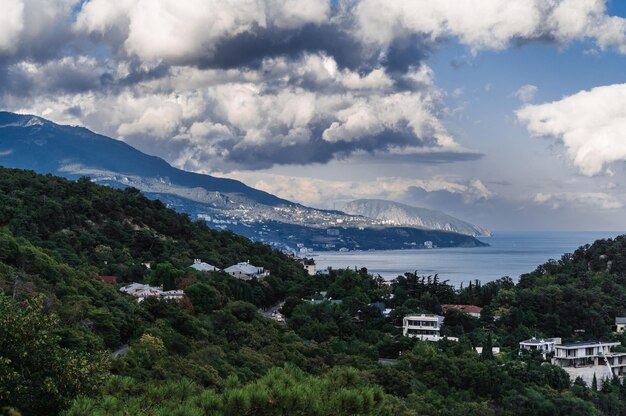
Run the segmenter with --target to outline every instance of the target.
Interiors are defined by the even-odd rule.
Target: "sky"
[[[494,230],[626,230],[626,64],[626,2],[595,0],[319,0],[4,0],[0,24],[0,109],[38,115],[62,124],[79,125],[126,142],[185,170],[238,179],[252,186],[309,206],[340,209],[345,202],[360,198],[379,198],[440,210]]]

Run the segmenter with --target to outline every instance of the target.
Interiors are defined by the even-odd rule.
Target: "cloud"
[[[614,47],[624,52],[626,20],[608,15],[602,0],[533,0],[411,1],[353,0],[327,1],[291,0],[118,0],[8,0],[0,22],[0,103],[8,110],[36,113],[62,123],[80,124],[125,141],[189,170],[263,169],[278,164],[324,163],[354,155],[394,162],[445,163],[480,159],[482,155],[460,145],[441,120],[447,113],[443,94],[435,83],[433,71],[423,62],[447,38],[456,37],[474,53],[484,49],[502,49],[513,43],[542,40],[562,45],[574,40],[589,39],[600,49]]]
[[[14,78],[30,86],[31,96],[19,94],[27,88],[16,88],[4,98],[21,111],[38,114],[69,124],[85,123],[96,131],[122,138],[140,148],[150,148],[168,154],[170,160],[184,168],[194,170],[208,164],[217,170],[268,168],[276,164],[307,164],[327,161],[360,152],[367,154],[377,152],[400,158],[421,154],[421,160],[445,161],[473,159],[480,156],[460,146],[440,122],[439,113],[443,107],[442,94],[432,81],[432,70],[423,65],[402,75],[405,90],[398,90],[386,71],[377,68],[365,73],[339,68],[333,58],[322,54],[305,54],[297,61],[280,58],[266,58],[259,69],[226,70],[173,67],[166,78],[147,78],[133,85],[124,85],[129,67],[122,65],[100,72],[89,58],[68,58],[44,64],[16,64],[11,69]],[[66,85],[56,85],[51,91],[44,79],[53,80],[56,73],[74,73]],[[192,128],[203,124],[224,126],[218,132]],[[107,81],[112,87],[94,91],[87,86]]]
[[[24,17],[23,19],[24,7],[22,1],[18,0],[8,0],[4,5],[6,12],[0,15],[0,51],[9,51],[15,47],[17,40],[24,27]]]
[[[468,180],[452,177],[435,177],[428,179],[415,179],[391,177],[379,177],[369,182],[329,180],[278,175],[265,173],[239,172],[229,172],[228,177],[236,178],[251,186],[274,194],[280,197],[307,205],[330,208],[335,204],[361,198],[376,198],[400,201],[406,201],[413,190],[418,189],[426,193],[433,193],[440,192],[458,196],[468,204],[478,201],[492,198],[494,194],[479,180]]]
[[[605,166],[614,162],[626,160],[626,143],[623,139],[623,134],[626,129],[626,84],[616,84],[592,89],[588,91],[583,91],[554,102],[537,105],[528,105],[520,109],[516,113],[518,119],[525,124],[529,132],[535,136],[549,136],[559,140],[564,144],[569,158],[582,173],[589,176],[600,174]]]
[[[537,87],[531,84],[526,84],[521,87],[513,94],[525,104],[532,101],[538,91]]]
[[[4,10],[0,16],[0,58],[15,57],[22,59],[28,57],[29,60],[38,60],[54,56],[65,43],[70,40],[69,34],[72,16],[72,10],[80,0],[5,0],[2,5]]]
[[[565,205],[575,205],[581,207],[592,207],[604,210],[612,210],[624,208],[624,203],[614,195],[601,192],[560,192],[558,193],[537,193],[533,200],[536,204],[548,205],[553,209],[558,209]]]
[[[626,53],[626,19],[606,15],[606,3],[601,0],[557,0],[548,2],[543,0],[479,0],[471,1],[441,0],[435,1],[423,0],[407,1],[363,0],[355,5],[356,33],[366,42],[376,45],[385,45],[409,33],[423,34],[434,40],[454,36],[475,52],[481,49],[504,49],[513,41],[551,40],[560,43],[566,43],[574,40],[593,39],[599,48],[616,47],[621,53]]]
[[[269,28],[276,31],[297,29],[309,24],[320,24],[328,21],[331,3],[322,1],[292,0],[281,1],[273,0],[247,0],[224,2],[220,1],[190,0],[183,2],[168,0],[128,0],[112,3],[107,0],[90,0],[84,4],[76,18],[75,29],[78,33],[86,33],[102,39],[123,53],[148,61],[162,60],[180,64],[218,54],[219,47],[225,40],[237,38],[243,35],[257,33],[261,36],[266,35]]]

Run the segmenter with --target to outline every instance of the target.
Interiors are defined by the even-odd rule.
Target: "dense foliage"
[[[0,169],[0,413],[32,415],[127,415],[353,415],[525,415],[626,415],[626,388],[618,379],[587,386],[579,380],[572,383],[566,373],[537,356],[517,353],[517,342],[536,334],[574,339],[610,338],[614,316],[626,314],[626,237],[597,242],[523,276],[517,285],[508,277],[482,285],[479,281],[458,289],[437,278],[407,273],[390,285],[365,270],[336,270],[329,275],[308,277],[300,265],[285,255],[229,233],[214,231],[146,198],[134,189],[118,190],[98,186],[85,179],[74,182],[24,171]],[[410,312],[441,313],[444,303],[473,304],[483,307],[480,319],[452,309],[445,314],[444,334],[460,338],[458,343],[446,340],[431,344],[400,336],[401,319]],[[221,267],[247,260],[272,270],[270,278],[243,282],[220,272],[200,273],[188,267],[196,257]],[[185,296],[180,302],[149,298],[140,303],[117,289],[130,280],[184,290]],[[278,309],[280,300],[286,324],[276,322],[263,313]],[[97,275],[117,275],[118,286],[102,283]],[[381,315],[381,305],[394,309],[388,317]],[[501,347],[503,354],[492,354],[490,345]],[[477,346],[486,347],[480,356],[473,350]]]

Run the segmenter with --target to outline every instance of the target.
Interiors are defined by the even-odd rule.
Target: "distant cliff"
[[[386,225],[401,226],[410,226],[433,230],[449,231],[472,236],[490,236],[491,232],[484,228],[458,219],[442,212],[408,205],[392,201],[373,199],[359,199],[348,203],[343,207],[343,211],[349,214],[362,216],[383,221]]]

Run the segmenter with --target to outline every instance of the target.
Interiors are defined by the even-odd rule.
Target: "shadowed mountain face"
[[[389,249],[422,246],[425,241],[431,241],[440,247],[459,246],[473,247],[484,244],[473,238],[449,232],[427,231],[411,227],[388,227],[383,222],[361,216],[349,215],[342,212],[313,209],[277,197],[273,195],[247,186],[239,181],[188,172],[173,167],[161,158],[147,155],[121,141],[94,133],[85,128],[59,125],[36,116],[0,112],[0,166],[33,170],[39,173],[49,173],[73,179],[88,175],[95,182],[115,187],[136,187],[150,197],[161,199],[169,206],[196,219],[205,220],[213,228],[228,229],[250,238],[284,248],[294,248],[301,245],[318,250],[339,249],[384,248]],[[374,234],[380,244],[370,241]]]
[[[72,177],[89,176],[97,180],[108,178],[113,174],[168,182],[172,185],[190,188],[201,188],[207,191],[241,195],[256,202],[268,205],[295,205],[290,202],[265,192],[257,190],[235,180],[220,178],[188,172],[172,167],[162,159],[147,155],[121,141],[94,133],[85,128],[58,125],[42,118],[34,116],[0,112],[0,163],[11,167],[29,169],[39,172],[57,174],[61,176]]]
[[[480,226],[474,225],[439,211],[416,207],[392,201],[373,199],[362,199],[348,202],[343,209],[346,213],[354,215],[359,215],[382,221],[386,224],[397,226],[413,226],[427,229],[449,231],[472,236],[491,236],[490,231]]]

